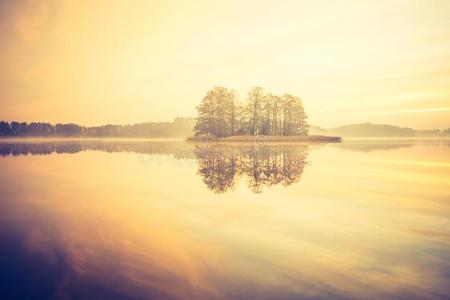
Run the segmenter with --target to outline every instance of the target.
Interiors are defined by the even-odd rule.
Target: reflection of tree
[[[199,169],[198,171],[201,175],[207,187],[218,193],[226,192],[226,191],[234,187],[234,180],[237,169],[238,170],[237,166],[238,162],[236,157],[233,153],[225,155],[223,153],[214,151],[196,151],[196,156],[199,163]]]
[[[248,185],[251,190],[256,193],[261,193],[264,187],[268,187],[279,184],[286,186],[298,182],[305,166],[307,154],[307,146],[264,147],[263,149],[253,148],[222,149],[198,146],[195,152],[198,162],[198,171],[207,187],[217,193],[223,193],[234,188],[237,177],[246,177],[248,180]]]

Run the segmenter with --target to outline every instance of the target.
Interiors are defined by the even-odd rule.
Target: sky
[[[178,116],[185,117],[196,116],[196,107],[209,88],[223,86],[235,89],[241,101],[245,100],[247,91],[254,86],[260,86],[273,93],[291,93],[302,98],[310,123],[328,128],[345,124],[366,122],[392,124],[422,129],[450,127],[450,1],[415,0],[375,1],[236,1],[232,0],[198,1],[139,1],[93,0],[89,1],[51,0],[0,0],[0,119],[24,121],[71,122],[83,125],[124,124],[152,121],[168,121]]]

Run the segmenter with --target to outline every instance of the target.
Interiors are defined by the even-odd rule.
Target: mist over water
[[[450,292],[450,140],[404,140],[348,140],[338,144],[223,145],[189,144],[179,141],[0,141],[0,210],[0,299],[447,299]]]

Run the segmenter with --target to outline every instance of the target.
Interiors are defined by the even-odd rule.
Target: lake
[[[450,140],[366,139],[345,140],[341,143],[311,145],[305,144],[193,145],[181,141],[105,140],[26,140],[0,142],[0,299],[450,299]]]

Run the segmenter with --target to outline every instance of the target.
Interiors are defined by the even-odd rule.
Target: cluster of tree
[[[254,148],[246,150],[236,151],[219,151],[211,149],[206,146],[197,146],[195,153],[198,161],[198,171],[203,181],[208,188],[216,193],[223,193],[233,189],[238,177],[242,176],[248,178],[248,186],[251,191],[255,193],[261,193],[265,187],[281,184],[287,186],[299,181],[306,164],[307,154],[307,146],[286,147],[286,146],[266,148],[259,150]]]
[[[82,131],[82,127],[75,124],[57,124],[54,126],[49,123],[33,122],[28,124],[25,122],[16,122],[14,121],[10,123],[2,121],[0,121],[0,136],[44,136],[42,137],[57,135],[68,135],[66,136],[80,135]]]
[[[177,118],[172,122],[153,122],[128,125],[106,125],[94,127],[87,127],[74,124],[55,124],[34,122],[30,123],[20,122],[9,122],[0,121],[0,136],[13,137],[45,137],[54,136],[73,137],[77,136],[96,137],[141,137],[164,136],[182,137],[191,135],[195,120],[192,118]]]
[[[259,87],[255,87],[250,90],[245,102],[241,105],[238,105],[235,93],[231,90],[224,87],[216,87],[208,91],[197,108],[198,114],[194,130],[197,137],[219,138],[236,135],[308,135],[308,129],[307,118],[300,98],[289,94],[279,96],[264,92],[263,88]]]

